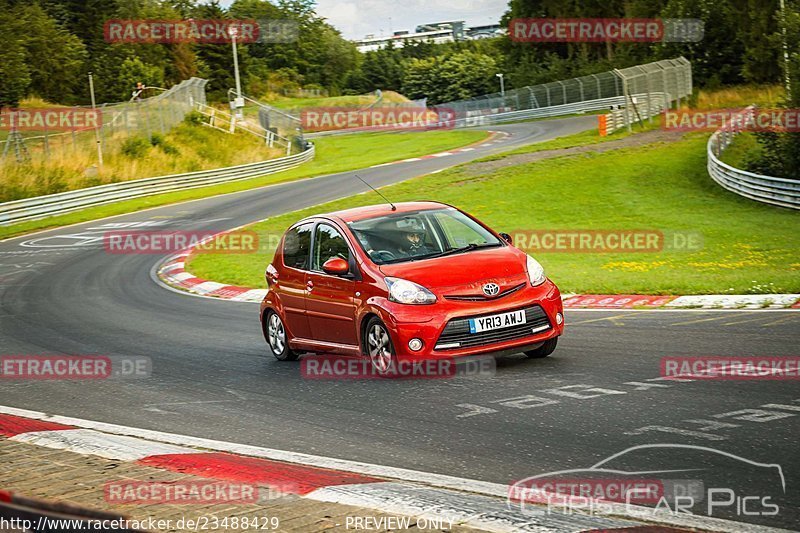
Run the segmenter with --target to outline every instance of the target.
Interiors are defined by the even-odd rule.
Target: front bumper
[[[537,287],[527,287],[503,298],[481,301],[460,301],[440,300],[429,306],[412,306],[396,304],[382,313],[384,321],[389,328],[398,358],[408,360],[438,358],[447,358],[512,351],[516,348],[529,349],[551,338],[559,336],[563,333],[565,323],[558,324],[556,317],[559,313],[563,316],[563,307],[560,293],[555,285],[549,280]],[[481,333],[470,334],[465,319],[522,309],[526,309],[526,324]],[[423,348],[415,352],[409,349],[408,343],[413,338],[422,339]]]

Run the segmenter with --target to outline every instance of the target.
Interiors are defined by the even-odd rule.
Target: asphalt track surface
[[[162,256],[105,254],[99,239],[104,232],[123,223],[156,223],[141,229],[222,230],[366,190],[349,172],[169,206],[0,242],[0,336],[3,354],[90,354],[150,357],[153,374],[147,378],[84,381],[0,381],[0,404],[104,422],[503,483],[563,469],[583,469],[633,446],[666,443],[712,448],[735,456],[722,456],[710,450],[639,449],[608,463],[628,471],[683,469],[687,477],[734,490],[737,496],[758,493],[780,504],[778,516],[743,516],[731,509],[716,508],[713,516],[795,529],[800,521],[800,461],[798,457],[800,394],[796,381],[660,381],[660,358],[667,356],[797,356],[800,313],[756,311],[567,311],[567,329],[553,357],[532,361],[520,355],[498,359],[495,375],[436,380],[399,380],[325,381],[302,379],[299,363],[281,363],[271,357],[259,330],[257,305],[205,299],[169,291],[154,282],[151,272]],[[378,187],[517,146],[573,133],[594,126],[594,116],[496,127],[512,134],[504,141],[451,156],[365,169],[358,173]],[[779,464],[785,478],[785,492],[772,470],[753,463]]]

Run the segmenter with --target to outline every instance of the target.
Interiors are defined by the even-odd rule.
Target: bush
[[[755,133],[761,149],[749,154],[746,160],[745,169],[751,172],[771,176],[800,180],[800,133],[794,132],[787,132],[767,131]]]
[[[133,137],[125,140],[123,143],[121,149],[122,154],[132,159],[140,159],[144,157],[151,145],[151,144],[148,140],[141,137]]]
[[[164,136],[158,133],[153,133],[150,138],[150,143],[153,147],[157,147],[161,149],[165,154],[170,155],[179,155],[180,152],[177,147],[165,139]]]
[[[36,196],[50,194],[54,194],[67,191],[69,188],[68,186],[69,172],[62,168],[54,168],[52,169],[42,169],[42,172],[36,177],[35,182]]]
[[[176,146],[170,143],[166,142],[160,146],[160,147],[163,152],[168,155],[176,156],[180,154],[180,152]]]
[[[198,111],[194,110],[185,115],[184,122],[191,125],[199,125],[204,122],[204,116]]]
[[[10,177],[4,177],[3,181],[0,181],[0,202],[11,201],[28,197],[29,193],[23,184],[19,175],[14,175]]]

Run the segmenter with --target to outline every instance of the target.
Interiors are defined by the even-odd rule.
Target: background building
[[[437,44],[449,42],[495,37],[502,34],[504,30],[500,25],[487,25],[471,27],[467,27],[464,21],[448,21],[417,25],[413,33],[406,30],[395,31],[392,35],[380,36],[370,34],[361,39],[354,41],[358,50],[362,52],[374,51],[386,47],[391,41],[395,47],[400,48],[408,42],[429,42]]]

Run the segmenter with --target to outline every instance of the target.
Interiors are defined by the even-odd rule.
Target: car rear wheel
[[[267,317],[267,321],[266,334],[268,343],[273,354],[279,361],[294,361],[300,356],[289,348],[288,339],[284,325],[279,315],[272,310]]]
[[[366,328],[365,351],[370,360],[373,368],[378,375],[385,377],[391,374],[396,365],[396,357],[393,345],[387,328],[379,318],[374,317],[369,320]]]
[[[543,358],[548,356],[553,353],[557,345],[558,337],[554,337],[546,341],[538,348],[524,352],[527,357],[532,358]]]

